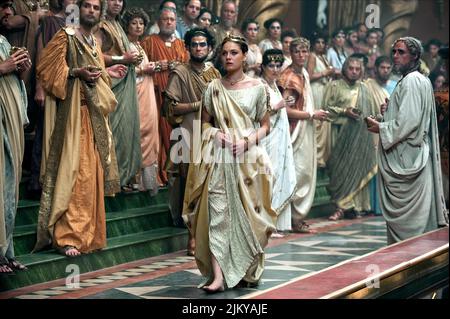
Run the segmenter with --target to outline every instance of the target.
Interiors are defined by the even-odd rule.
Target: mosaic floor
[[[27,287],[7,292],[2,298],[27,299],[153,299],[205,299],[214,298],[227,299],[242,298],[258,291],[263,291],[302,277],[307,276],[340,263],[376,250],[386,245],[386,227],[382,217],[367,217],[362,219],[333,222],[322,219],[311,220],[311,229],[317,230],[317,234],[292,234],[279,239],[272,239],[266,251],[266,258],[265,269],[260,285],[255,288],[237,288],[211,295],[196,287],[202,282],[202,277],[197,269],[193,257],[186,256],[184,251],[121,265],[82,275],[78,283],[70,277],[65,279]]]

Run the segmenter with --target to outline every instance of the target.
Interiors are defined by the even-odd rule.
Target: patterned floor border
[[[99,293],[106,290],[156,278],[187,269],[196,269],[195,257],[185,256],[185,250],[173,253],[149,258],[128,263],[80,275],[79,285],[75,287],[72,283],[66,284],[66,278],[5,292],[0,294],[0,299],[75,299]],[[358,223],[369,222],[371,217],[365,217],[360,219],[333,221],[326,220],[321,218],[308,220],[311,229],[320,233],[330,231],[339,228]],[[305,234],[291,233],[281,238],[274,238],[270,240],[268,247],[274,247],[299,238],[310,236],[314,236],[316,234]]]

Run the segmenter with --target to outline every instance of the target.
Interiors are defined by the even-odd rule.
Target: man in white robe
[[[428,78],[418,72],[422,50],[420,41],[411,37],[404,37],[395,41],[392,50],[394,69],[402,74],[401,78],[388,103],[381,108],[388,108],[384,113],[384,122],[379,122],[372,118],[367,118],[368,130],[374,133],[379,133],[380,139],[378,151],[378,163],[379,167],[378,182],[378,191],[380,195],[382,213],[386,220],[388,233],[388,245],[430,231],[442,226],[448,226],[448,218],[443,195],[436,116],[433,91],[431,83]]]

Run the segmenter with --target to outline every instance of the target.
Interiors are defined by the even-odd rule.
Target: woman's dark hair
[[[343,35],[344,33],[344,37],[346,35],[345,31],[342,29],[337,29],[335,30],[334,30],[332,34],[332,38],[335,38],[337,35],[342,33]]]
[[[271,25],[275,22],[278,22],[280,24],[281,28],[282,28],[284,24],[283,21],[277,18],[273,18],[266,20],[264,23],[264,28],[267,30],[269,30]]]
[[[311,40],[311,44],[313,45],[315,44],[317,40],[322,39],[326,42],[328,41],[328,34],[321,30],[318,30],[314,32],[313,33],[310,40]]]
[[[267,66],[271,61],[280,62],[282,65],[284,62],[284,55],[282,50],[276,49],[269,49],[265,51],[263,55],[262,64],[263,66]]]
[[[435,88],[435,83],[436,79],[440,76],[443,76],[445,80],[446,81],[447,81],[447,77],[445,73],[444,73],[439,70],[434,70],[430,73],[429,78],[432,84],[434,90]]]
[[[204,36],[207,40],[208,45],[214,48],[215,46],[215,40],[212,34],[205,28],[195,27],[186,32],[185,36],[184,37],[184,42],[186,47],[190,47],[192,39],[193,38],[197,36]]]
[[[248,18],[244,20],[242,24],[241,29],[242,33],[244,33],[247,29],[250,24],[256,24],[259,28],[259,24],[255,19],[251,18]]]
[[[288,37],[295,38],[297,37],[297,35],[294,31],[290,30],[286,30],[281,33],[281,37],[280,38],[282,43],[284,39],[284,38]]]
[[[425,51],[427,51],[428,52],[431,45],[436,45],[434,46],[440,47],[442,46],[442,42],[440,40],[436,39],[433,38],[428,41],[424,47]]]
[[[134,7],[127,10],[125,11],[122,17],[121,21],[125,32],[127,32],[129,25],[133,19],[137,18],[141,18],[143,20],[144,24],[144,28],[148,26],[150,19],[146,12],[141,8]]]
[[[210,10],[206,7],[202,7],[200,10],[200,12],[197,18],[198,21],[203,14],[208,13],[211,15],[211,25],[214,25],[219,23],[219,20],[217,16],[213,14],[211,10]]]

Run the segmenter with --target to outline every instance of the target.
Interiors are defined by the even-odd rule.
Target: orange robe
[[[299,111],[304,111],[305,97],[304,98],[305,81],[303,75],[299,75],[294,72],[292,68],[289,67],[283,71],[278,81],[278,85],[284,90],[292,90],[294,93],[296,101],[295,105],[292,108]],[[299,119],[289,119],[290,127],[290,132],[292,133],[297,125]]]
[[[167,86],[170,70],[158,72],[153,75],[155,93],[158,110],[159,123],[160,141],[160,150],[158,162],[159,170],[159,177],[162,183],[168,183],[167,175],[164,169],[169,151],[170,147],[170,134],[172,129],[170,125],[167,121],[161,114],[163,103],[164,102],[163,93]],[[183,40],[177,39],[171,43],[170,47],[166,46],[164,42],[159,35],[154,34],[147,37],[142,41],[142,46],[148,57],[149,61],[157,61],[166,60],[170,62],[175,61],[183,63],[188,62],[189,58]]]

